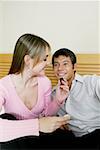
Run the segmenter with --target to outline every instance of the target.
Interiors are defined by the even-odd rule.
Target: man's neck
[[[72,79],[71,77],[68,81],[67,79],[68,83],[69,89],[70,90],[72,85],[72,81],[73,81],[75,77],[75,73],[72,77]]]

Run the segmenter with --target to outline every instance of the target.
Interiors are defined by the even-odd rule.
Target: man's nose
[[[64,69],[63,65],[59,65],[58,70],[63,70]]]

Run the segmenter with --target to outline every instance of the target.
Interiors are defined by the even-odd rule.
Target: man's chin
[[[63,78],[65,78],[65,76],[61,76],[57,77],[58,79]]]

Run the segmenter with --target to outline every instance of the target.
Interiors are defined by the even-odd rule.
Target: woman
[[[54,114],[55,114],[60,107],[66,97],[67,97],[69,89],[66,85],[60,85],[59,83],[57,91],[56,98],[55,100],[51,100],[51,83],[49,79],[45,76],[45,68],[48,63],[49,63],[50,59],[50,51],[51,49],[49,44],[43,39],[42,38],[35,35],[29,34],[25,34],[20,37],[16,43],[13,56],[11,67],[8,75],[1,79],[0,80],[0,110],[4,105],[5,113],[6,114],[1,115],[0,124],[0,142],[2,142],[2,147],[6,145],[6,147],[11,145],[9,141],[23,137],[32,136],[36,137],[39,136],[40,132],[45,133],[50,133],[54,131],[60,127],[60,126],[64,125],[69,118],[65,116],[63,117],[49,117]]]

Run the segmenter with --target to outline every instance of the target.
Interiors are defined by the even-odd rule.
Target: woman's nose
[[[47,61],[47,65],[51,65],[51,61]]]
[[[50,58],[48,59],[47,60],[47,65],[51,65],[52,63]]]

